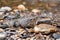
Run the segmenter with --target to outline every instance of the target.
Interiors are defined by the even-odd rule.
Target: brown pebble
[[[52,31],[52,32],[55,31],[56,31],[56,26],[54,26],[47,24],[38,24],[40,25],[36,25],[34,28],[35,33],[36,32],[40,32],[49,33]]]

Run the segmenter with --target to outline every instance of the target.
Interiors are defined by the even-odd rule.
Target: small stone
[[[60,34],[58,33],[54,33],[52,36],[57,39],[60,38]]]
[[[17,30],[19,31],[20,32],[24,31],[25,30],[21,28]]]
[[[15,12],[16,12],[19,10],[17,9],[12,10]]]
[[[18,10],[22,11],[21,10],[23,11],[24,10],[26,9],[24,5],[19,5],[17,6]]]
[[[5,12],[5,10],[1,9],[0,8],[0,12]]]
[[[51,31],[54,32],[56,31],[56,27],[48,24],[40,24],[36,26],[35,25],[34,30],[35,32],[39,32],[50,33]]]
[[[0,32],[3,32],[5,30],[1,28],[0,27]]]
[[[32,11],[33,13],[37,13],[41,11],[37,9],[33,9]]]
[[[60,38],[58,39],[55,40],[60,40]]]
[[[28,38],[25,40],[30,40],[32,38]]]
[[[36,22],[38,24],[39,23],[43,23],[51,24],[51,20],[50,18],[38,18]],[[50,22],[50,23],[49,23],[49,22]]]
[[[1,9],[7,11],[5,10],[10,11],[12,10],[11,7],[5,6],[6,7],[1,7]]]
[[[6,33],[4,32],[0,32],[0,38],[5,38],[6,37]]]
[[[18,39],[16,40],[23,40],[20,38]]]
[[[32,29],[28,29],[28,32],[33,32],[35,31],[31,28]]]

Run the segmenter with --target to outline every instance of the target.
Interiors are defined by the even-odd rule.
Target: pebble
[[[55,32],[52,36],[57,39],[60,38],[60,34],[56,33]]]
[[[48,24],[52,24],[51,20],[52,22],[52,19],[48,18],[38,18],[36,22],[36,24],[44,23]]]
[[[48,24],[38,24],[40,25],[36,25],[34,28],[34,31],[37,32],[41,32],[50,33],[52,30],[53,32],[56,31],[56,27]]]
[[[5,30],[1,28],[0,27],[0,32],[3,32]]]
[[[38,13],[40,13],[40,10],[36,9],[33,9],[32,11],[35,15]],[[36,13],[36,14],[35,14],[35,13]]]
[[[59,38],[55,40],[60,40],[60,38]]]
[[[6,11],[7,9],[7,11],[11,11],[12,10],[11,7],[5,6],[6,7],[2,7],[0,8]]]
[[[19,5],[17,6],[18,10],[19,10],[22,11],[20,10],[24,11],[26,9],[24,5],[20,4],[22,5]]]
[[[5,38],[6,37],[6,33],[2,32],[4,33],[0,33],[0,38]]]
[[[4,12],[6,11],[0,8],[0,12]]]
[[[29,31],[28,32],[32,33],[33,32],[35,31],[31,28],[27,30]]]

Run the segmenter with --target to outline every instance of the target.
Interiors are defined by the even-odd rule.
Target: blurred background
[[[28,9],[34,9],[35,8],[42,9],[53,10],[51,9],[55,10],[56,7],[59,11],[60,9],[60,0],[0,0],[0,7],[5,6],[9,6],[13,8],[16,8],[17,5],[21,4],[25,5]]]

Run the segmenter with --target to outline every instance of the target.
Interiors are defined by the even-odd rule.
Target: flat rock
[[[56,27],[48,24],[40,24],[34,27],[34,29],[35,32],[41,32],[48,33],[56,31],[58,29]]]

